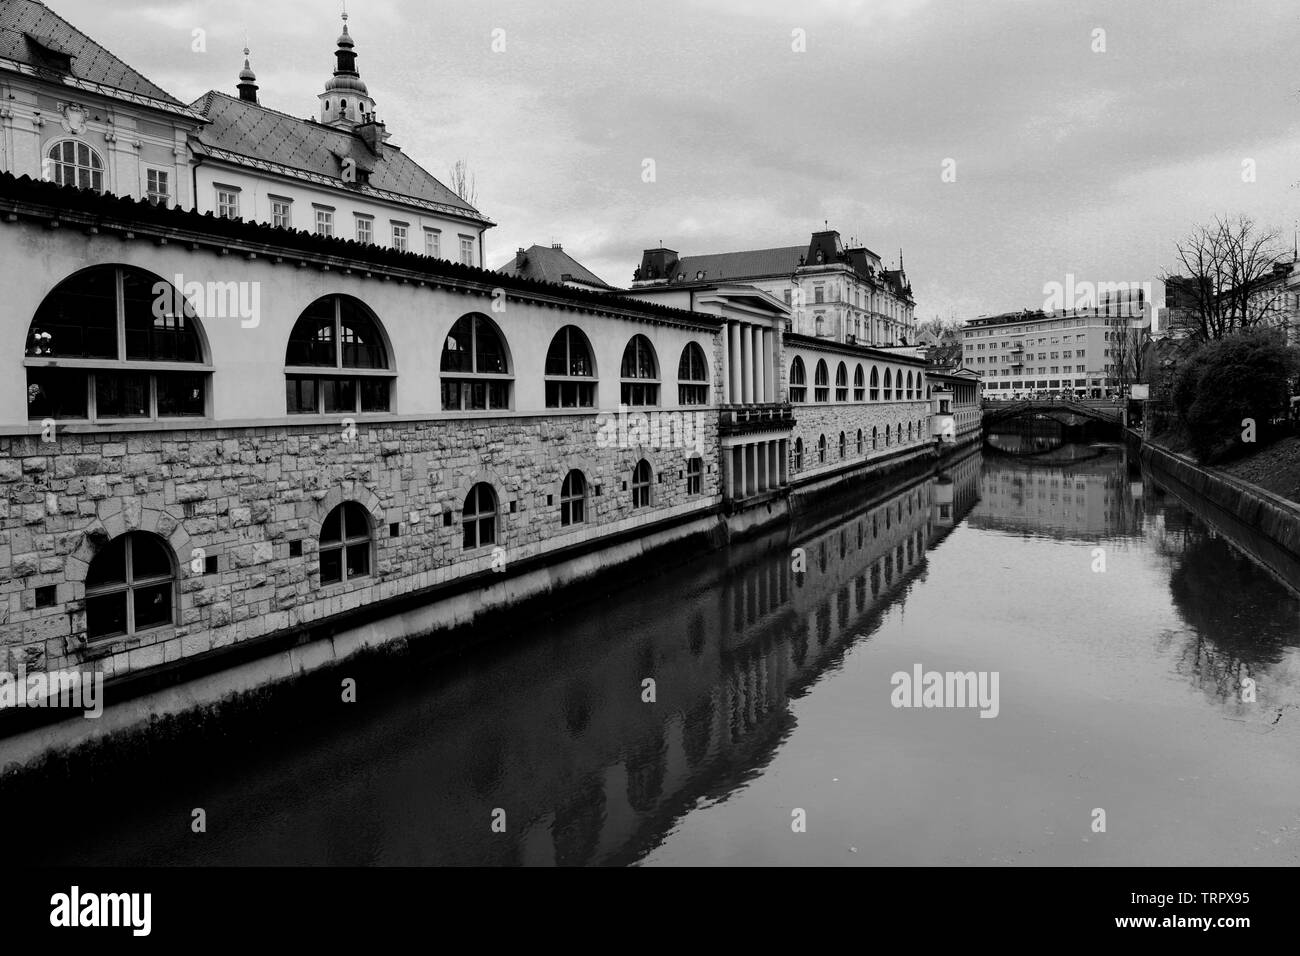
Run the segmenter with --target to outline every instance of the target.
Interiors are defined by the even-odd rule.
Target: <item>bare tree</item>
[[[477,206],[477,199],[476,176],[471,172],[465,159],[459,159],[452,168],[450,177],[452,187],[459,197],[472,206]]]
[[[1176,245],[1181,275],[1165,275],[1164,282],[1176,284],[1185,300],[1183,320],[1186,324],[1185,332],[1200,342],[1218,340],[1239,332],[1275,321],[1281,316],[1283,299],[1280,283],[1270,282],[1280,255],[1279,237],[1276,232],[1259,228],[1252,219],[1243,215],[1234,220],[1218,217],[1211,224],[1198,226],[1193,233]]]

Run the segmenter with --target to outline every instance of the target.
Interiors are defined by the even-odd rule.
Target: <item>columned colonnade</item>
[[[724,447],[723,452],[726,465],[724,478],[726,496],[732,500],[760,493],[788,484],[789,438],[771,438]]]
[[[728,321],[726,336],[726,366],[728,374],[724,376],[725,405],[776,403],[778,399],[778,376],[775,366],[774,331],[769,327],[736,321]]]

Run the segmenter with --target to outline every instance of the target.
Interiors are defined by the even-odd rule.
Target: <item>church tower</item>
[[[240,73],[238,88],[241,100],[254,103],[258,102],[257,92],[259,88],[256,82],[256,76],[251,68],[249,58],[249,50],[246,46],[244,50],[245,60],[243,69]]]
[[[343,30],[337,41],[336,66],[332,78],[327,81],[324,92],[319,95],[320,107],[320,120],[322,124],[350,129],[362,124],[375,122],[375,104],[356,68],[355,44],[349,33],[347,22],[348,16],[346,12],[342,14]]]

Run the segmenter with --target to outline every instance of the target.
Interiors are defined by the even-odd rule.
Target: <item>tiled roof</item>
[[[45,50],[71,57],[70,75],[79,80],[156,99],[178,107],[184,107],[181,103],[41,3],[30,0],[0,0],[0,57],[14,60],[39,70],[51,68],[51,62]]]
[[[519,253],[507,263],[497,268],[498,273],[543,281],[558,283],[565,281],[564,277],[569,276],[571,280],[603,288],[613,288],[559,247],[548,247],[535,244],[522,253],[522,264]]]
[[[483,220],[477,210],[394,146],[381,144],[382,159],[376,156],[357,133],[301,119],[215,91],[210,91],[190,106],[211,122],[196,135],[196,152],[242,164],[271,164],[288,173],[339,181],[341,158],[352,157],[359,168],[371,171],[368,186],[357,187],[361,193],[378,191],[448,207],[472,219]]]
[[[800,264],[800,257],[806,253],[806,246],[776,248],[686,257],[679,260],[673,279],[680,273],[685,273],[685,281],[695,281],[697,273],[704,272],[702,279],[710,281],[743,279],[793,274]]]

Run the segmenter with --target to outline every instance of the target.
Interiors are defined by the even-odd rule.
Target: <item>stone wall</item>
[[[894,455],[900,450],[930,447],[935,443],[929,433],[930,406],[927,401],[811,404],[794,405],[795,424],[791,440],[791,449],[796,438],[803,441],[803,466],[799,469],[791,468],[791,481],[799,481],[821,473],[833,473],[848,464],[859,464]],[[825,464],[819,464],[817,454],[818,440],[824,434],[827,440],[827,459]],[[847,438],[846,458],[839,456],[839,435],[842,430]],[[863,430],[864,440],[863,453],[857,453],[857,431]],[[873,427],[878,430],[879,442],[873,451],[871,437]],[[903,428],[903,441],[900,445],[894,437],[900,423]],[[907,438],[907,425],[910,420],[913,425],[911,442]],[[887,427],[892,431],[888,445],[883,434]]]
[[[0,438],[0,567],[13,569],[0,583],[0,668],[55,669],[93,662],[110,677],[195,655],[472,574],[562,548],[636,529],[655,521],[709,511],[719,502],[716,413],[703,414],[703,490],[688,496],[684,470],[688,450],[647,447],[598,447],[598,415],[584,414],[360,424],[353,435],[335,424],[79,434],[65,428],[52,443],[37,436]],[[153,532],[169,542],[176,565],[173,625],[139,632],[135,637],[86,642],[85,579],[96,550],[130,529]],[[372,526],[371,574],[351,582],[321,586],[316,542],[326,514],[345,499],[363,504]],[[467,552],[462,549],[461,512],[468,490],[480,480],[491,484],[498,498],[497,546]],[[560,486],[568,470],[582,469],[588,484],[586,524],[560,527]],[[639,459],[649,459],[655,475],[650,508],[632,509],[630,479]],[[37,608],[37,588],[55,586],[54,604]],[[290,542],[301,542],[301,556],[290,556]]]

